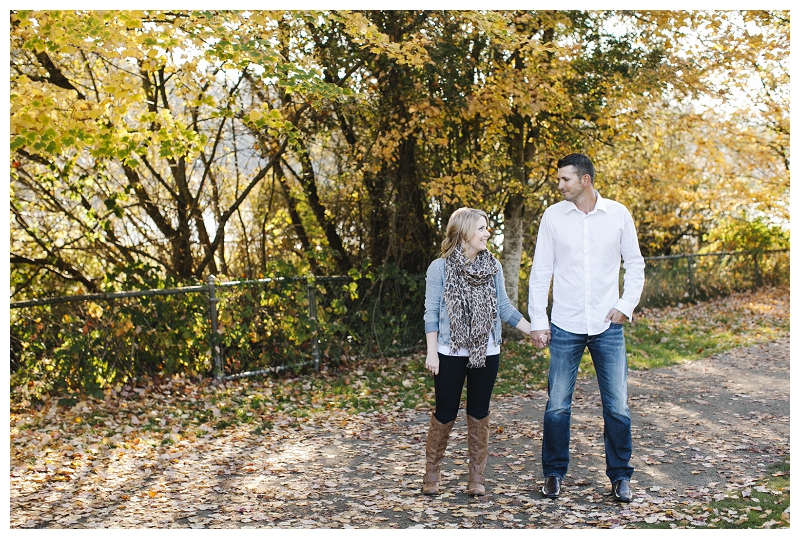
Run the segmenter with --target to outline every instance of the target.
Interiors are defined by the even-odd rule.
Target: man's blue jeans
[[[603,407],[605,452],[606,456],[606,474],[612,483],[620,479],[630,479],[634,470],[629,464],[632,451],[631,421],[627,400],[627,362],[624,335],[622,325],[613,323],[606,331],[598,335],[574,334],[551,324],[550,361],[548,380],[548,400],[544,417],[542,457],[544,477],[555,476],[563,479],[568,470],[569,458],[570,426],[572,400],[578,369],[584,350],[588,347],[596,371]]]

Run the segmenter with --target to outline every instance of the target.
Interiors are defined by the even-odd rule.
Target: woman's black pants
[[[499,354],[487,356],[485,366],[481,368],[467,368],[468,357],[464,357],[444,355],[440,353],[439,373],[434,376],[436,407],[434,414],[435,418],[441,423],[448,423],[457,417],[465,378],[467,383],[466,413],[476,419],[480,420],[488,416],[491,396],[499,368]]]

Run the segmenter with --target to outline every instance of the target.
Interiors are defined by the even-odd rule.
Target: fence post
[[[756,288],[760,288],[763,283],[759,262],[759,256],[760,252],[758,250],[754,250],[751,255],[753,259],[754,267],[754,279]]]
[[[310,279],[307,283],[308,305],[308,312],[312,327],[312,336],[313,340],[312,345],[312,355],[315,370],[319,372],[320,364],[319,339],[318,333],[317,312],[316,305],[315,282]]]
[[[693,255],[687,255],[687,263],[688,285],[688,291],[690,299],[694,299],[695,294],[692,269],[692,265]]]
[[[220,379],[222,375],[221,355],[217,340],[218,334],[217,305],[219,301],[215,293],[215,275],[209,275],[208,280],[209,307],[211,320],[211,330],[210,343],[212,356],[214,363],[214,374],[216,379]]]

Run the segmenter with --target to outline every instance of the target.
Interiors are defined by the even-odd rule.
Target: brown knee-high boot
[[[422,493],[428,495],[437,495],[439,492],[439,484],[442,464],[450,433],[454,424],[455,420],[445,424],[441,423],[431,413],[430,425],[427,438],[426,449],[426,472],[423,481],[423,486]]]
[[[484,470],[487,463],[488,455],[489,427],[489,416],[479,420],[467,414],[468,434],[468,454],[469,460],[468,473],[468,494],[471,496],[481,496],[485,495],[485,485]]]

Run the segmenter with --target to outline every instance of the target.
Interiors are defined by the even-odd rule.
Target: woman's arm
[[[440,306],[444,285],[441,273],[441,259],[437,259],[427,268],[426,277],[425,310],[424,317],[425,333],[438,332],[439,328]]]
[[[427,349],[426,356],[426,367],[432,374],[437,375],[439,370],[438,343],[438,339],[440,308],[440,304],[444,286],[440,264],[439,258],[428,267],[426,278],[425,313],[424,317]]]
[[[498,314],[503,322],[505,322],[515,327],[519,327],[520,320],[525,320],[522,315],[511,303],[505,288],[503,271],[502,266],[498,260],[498,272],[495,277],[495,281],[497,296],[497,302]]]
[[[531,328],[530,324],[523,316],[519,321],[515,327],[519,330],[526,334],[527,337],[531,331],[530,327]]]
[[[438,331],[434,332],[430,332],[426,333],[427,354],[426,355],[426,369],[430,371],[432,374],[437,375],[439,370],[439,359],[437,347],[438,343]]]
[[[503,321],[510,324],[527,335],[530,333],[530,323],[524,317],[511,303],[505,288],[502,265],[499,265],[498,278],[496,282],[498,301],[498,313]]]

